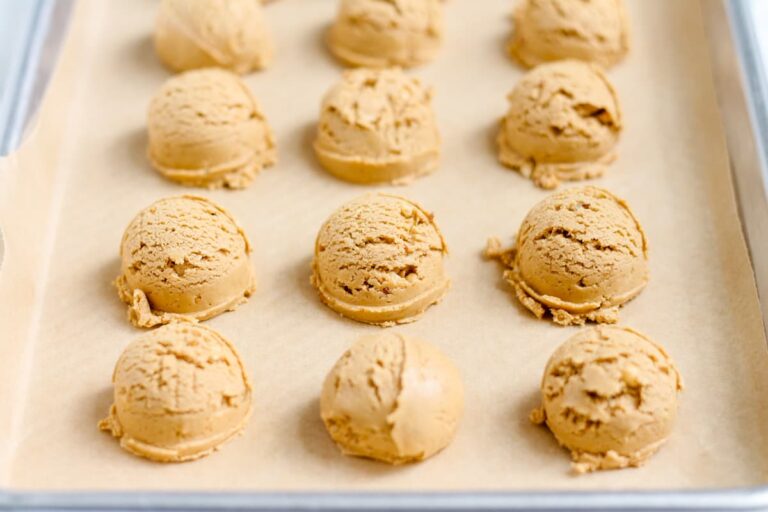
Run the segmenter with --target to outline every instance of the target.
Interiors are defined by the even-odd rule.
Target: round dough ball
[[[251,383],[238,351],[227,339],[212,329],[188,323],[174,323],[145,333],[127,346],[117,363],[113,374],[114,400],[109,416],[99,423],[99,427],[120,439],[121,447],[136,455],[162,462],[179,462],[193,460],[210,454],[225,442],[242,432],[251,413]]]
[[[453,439],[463,412],[463,386],[460,374],[452,362],[436,348],[429,343],[399,334],[383,333],[361,338],[340,358],[325,379],[320,402],[322,419],[330,435],[345,454],[370,458],[394,464],[413,462],[428,458],[446,447]]]
[[[451,285],[442,265],[448,248],[431,214],[416,203],[402,197],[388,194],[371,194],[351,201],[334,212],[321,228],[316,239],[311,281],[325,304],[340,314],[357,321],[386,326],[414,321],[420,317],[430,306],[440,301]]]
[[[328,44],[332,53],[343,62],[353,66],[362,66],[374,68],[383,68],[395,66],[412,67],[428,62],[434,58],[442,42],[443,26],[442,0],[341,0],[337,17],[328,34]]]
[[[319,161],[327,171],[339,178],[356,183],[380,183],[405,184],[436,169],[439,162],[440,150],[440,137],[431,104],[432,93],[417,79],[409,77],[398,69],[378,70],[358,69],[344,73],[342,82],[330,90],[323,101],[314,149]]]
[[[155,26],[154,43],[158,57],[170,70],[177,72],[206,67],[221,67],[240,74],[265,68],[272,60],[273,50],[272,43],[264,22],[261,3],[253,0],[161,0]]]
[[[622,115],[616,92],[604,73],[596,66],[577,61],[563,61],[542,65],[527,73],[509,95],[510,108],[502,122],[498,137],[499,159],[501,163],[532,179],[535,184],[546,189],[553,189],[563,180],[575,181],[601,176],[616,157],[614,149],[622,129]]]
[[[532,421],[539,423],[545,422],[561,445],[571,450],[574,470],[579,473],[601,469],[614,469],[641,465],[667,440],[672,430],[677,411],[677,394],[682,388],[682,382],[676,366],[663,348],[641,334],[629,328],[609,326],[599,326],[582,330],[559,347],[551,357],[545,369],[541,385],[542,407],[532,412]]]
[[[614,65],[624,58],[629,49],[629,24],[624,0],[521,0],[514,14],[515,29],[509,48],[511,55],[526,67],[532,67],[544,62],[566,59],[575,59],[597,63],[607,68]]]
[[[170,78],[160,89],[150,103],[148,114],[148,156],[154,168],[167,178],[185,185],[212,188],[226,187],[235,189],[247,187],[261,169],[274,164],[276,160],[276,148],[272,131],[251,91],[238,76],[225,70],[210,68],[187,72]]]
[[[502,250],[495,238],[490,241],[487,255],[498,258],[509,268],[504,274],[505,279],[515,288],[518,300],[539,318],[550,312],[554,322],[562,325],[583,324],[587,321],[602,323],[613,323],[617,321],[619,307],[638,295],[649,280],[647,243],[644,231],[626,203],[609,192],[595,187],[585,187],[562,191],[549,196],[533,207],[522,223],[514,249]]]
[[[250,257],[251,248],[245,233],[228,211],[208,199],[199,196],[185,195],[161,199],[141,211],[127,227],[121,242],[121,274],[115,282],[121,299],[129,306],[129,320],[138,327],[150,327],[175,320],[202,321],[235,308],[249,297],[256,288]]]

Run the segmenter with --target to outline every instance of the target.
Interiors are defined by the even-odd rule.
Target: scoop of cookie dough
[[[581,180],[601,176],[616,157],[615,147],[622,129],[622,116],[617,94],[605,75],[597,66],[577,61],[564,61],[539,66],[526,74],[509,95],[510,109],[502,121],[497,139],[500,162],[528,177],[538,186],[549,189],[554,188],[563,180]]]
[[[431,90],[424,87],[418,79],[409,77],[398,69],[376,70],[358,69],[345,72],[341,82],[330,90],[323,101],[314,149],[319,161],[328,172],[342,179],[357,183],[382,183],[405,184],[436,169],[440,154],[440,138],[431,104]]]
[[[432,214],[407,198],[386,194],[371,194],[356,199],[344,205],[332,214],[320,229],[316,240],[311,279],[323,302],[336,312],[357,321],[385,326],[415,321],[432,305],[440,301],[449,288],[450,282],[445,273],[443,261],[448,249]]]
[[[187,72],[170,78],[160,89],[150,103],[148,114],[148,155],[153,167],[165,177],[185,185],[212,188],[243,188],[249,186],[258,171],[276,163],[276,148],[272,131],[251,91],[238,76],[225,70],[210,68]]]
[[[115,282],[121,300],[128,304],[129,320],[138,327],[150,327],[175,321],[202,321],[235,308],[246,300],[255,289],[255,281],[249,256],[251,249],[246,235],[228,211],[211,201],[199,196],[185,195],[161,199],[141,211],[126,228],[121,244],[121,273]]]
[[[361,337],[338,361],[325,379],[320,402],[322,418],[330,435],[345,454],[366,457],[394,464],[419,461],[428,458],[446,447],[453,439],[463,412],[463,386],[459,372],[452,362],[435,347],[424,341],[398,334],[384,333]]]
[[[336,57],[349,65],[382,68],[394,66],[409,67],[417,66],[433,59],[441,44],[443,31],[442,0],[341,0],[337,17],[328,34],[328,44],[331,51]]]
[[[263,17],[261,2],[252,0],[161,0],[155,26],[154,43],[157,55],[168,68],[175,72],[207,67],[225,68],[240,74],[265,68],[272,61],[273,47]]]
[[[566,59],[575,59],[597,63],[604,67],[611,67],[624,58],[629,49],[629,24],[624,0],[520,0],[514,15],[515,28],[509,47],[510,54],[526,67],[532,67],[544,62]]]
[[[108,417],[99,423],[99,427],[120,439],[120,446],[135,455],[162,462],[179,462],[193,460],[208,455],[243,430],[251,413],[251,383],[237,350],[229,341],[216,331],[199,325],[174,323],[145,333],[127,346],[117,363],[113,374],[114,400]]]
[[[503,277],[514,287],[518,300],[539,318],[549,313],[555,323],[562,325],[583,324],[587,321],[602,323],[616,323],[619,307],[638,295],[648,282],[648,266],[647,243],[643,229],[625,202],[607,191],[593,186],[566,190],[549,196],[533,207],[524,220],[518,233],[515,247],[503,250],[497,238],[490,239],[485,255],[499,259],[507,268]]]
[[[677,394],[682,388],[682,382],[676,366],[663,348],[641,334],[629,328],[609,326],[598,326],[580,331],[558,348],[551,357],[546,367],[541,384],[542,406],[530,415],[535,423],[546,423],[560,444],[572,451],[573,469],[579,473],[602,469],[616,469],[641,465],[666,441],[672,430],[677,410]]]

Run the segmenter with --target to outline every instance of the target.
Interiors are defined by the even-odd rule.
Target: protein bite
[[[640,224],[625,202],[607,191],[593,186],[566,190],[550,195],[532,208],[521,225],[515,246],[509,249],[502,249],[499,239],[491,238],[485,252],[486,256],[500,260],[506,268],[504,278],[515,290],[518,300],[539,319],[550,313],[554,322],[561,325],[580,325],[588,321],[600,323],[616,323],[619,307],[638,295],[648,283],[648,250],[645,234]]]
[[[618,469],[642,464],[659,449],[671,434],[677,411],[677,396],[682,387],[682,380],[674,363],[662,347],[636,331],[624,327],[599,326],[582,330],[559,347],[549,359],[541,383],[542,406],[531,413],[533,423],[546,423],[560,444],[571,451],[573,471],[580,473],[604,469]]]
[[[107,418],[99,422],[99,428],[120,439],[121,447],[136,455],[160,462],[180,462],[198,459],[215,451],[225,442],[242,432],[252,411],[252,386],[240,356],[233,344],[216,331],[199,325],[176,323],[147,332],[128,345],[117,362],[113,375],[114,401]]]
[[[509,45],[510,54],[525,67],[532,67],[544,62],[568,59],[575,59],[597,63],[606,68],[614,65],[624,58],[629,50],[629,24],[624,0],[520,0],[514,15],[514,33]]]
[[[443,10],[442,0],[341,0],[337,17],[328,34],[328,45],[332,53],[343,62],[349,65],[382,68],[395,66],[412,67],[425,63],[433,59],[441,45],[443,34]]]
[[[510,108],[502,121],[497,139],[499,160],[502,164],[519,172],[544,189],[554,189],[563,180],[573,181],[599,177],[616,158],[615,146],[622,130],[622,116],[619,101],[615,90],[601,69],[594,65],[576,61],[563,61],[542,65],[527,73],[509,94]]]
[[[415,321],[432,305],[440,301],[451,285],[442,265],[448,249],[432,214],[416,203],[399,196],[387,194],[369,194],[349,202],[333,213],[320,229],[315,244],[311,281],[325,304],[338,313],[356,321],[385,326]]]
[[[422,85],[418,79],[407,76],[399,69],[376,70],[359,69],[345,72],[341,82],[331,89],[323,100],[314,148],[319,162],[331,174],[347,181],[364,184],[377,183],[406,184],[435,170],[439,162],[441,141],[434,113],[431,106],[432,91]]]
[[[235,308],[249,297],[255,289],[255,280],[250,258],[251,246],[244,232],[228,211],[206,198],[190,195],[163,198],[141,211],[126,228],[121,244],[121,273],[115,282],[121,300],[127,304],[130,321],[138,327],[150,327],[175,321],[202,321]]]
[[[206,67],[221,67],[240,74],[265,68],[273,58],[273,46],[264,20],[261,2],[252,0],[161,0],[155,24],[154,45],[159,59],[172,71],[177,72]]]
[[[463,412],[464,401],[463,384],[458,370],[450,360],[430,343],[396,333],[382,333],[361,338],[340,358],[325,379],[320,402],[322,419],[331,437],[345,454],[370,458],[393,464],[413,462],[428,458],[446,447],[453,439]]]
[[[170,78],[160,89],[151,101],[148,112],[148,155],[153,167],[164,176],[181,184],[198,187],[239,189],[249,186],[258,172],[276,162],[276,146],[272,131],[257,101],[246,84],[236,75],[225,70],[211,68],[187,72]]]

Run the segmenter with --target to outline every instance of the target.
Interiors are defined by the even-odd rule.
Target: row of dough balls
[[[273,58],[273,47],[259,0],[162,0],[156,20],[154,43],[159,59],[172,71],[177,72],[206,67],[221,67],[241,74],[267,67]],[[531,67],[546,62],[565,59],[579,59],[609,67],[620,61],[628,51],[629,43],[627,14],[623,0],[520,0],[514,15],[515,29],[508,46],[510,54],[524,66]],[[412,67],[431,61],[438,52],[443,36],[443,0],[340,0],[337,16],[326,36],[328,48],[340,61],[353,66],[376,67]]]
[[[236,75],[223,69],[208,68],[179,74],[169,79],[151,101],[148,116],[149,158],[153,167],[165,177],[185,185],[212,188],[243,188],[248,186],[260,170],[276,163],[277,154],[274,135],[257,101],[245,83]],[[622,129],[622,117],[617,94],[607,77],[596,65],[572,60],[540,65],[526,74],[509,95],[510,107],[501,124],[498,136],[498,156],[501,163],[518,171],[543,188],[555,188],[561,180],[579,180],[601,176],[616,157],[615,147]],[[439,164],[441,139],[431,104],[432,90],[396,68],[382,69],[360,68],[343,73],[341,82],[330,89],[323,99],[313,147],[319,163],[334,176],[350,182],[368,184],[379,183],[406,184],[435,170]]]
[[[638,332],[624,327],[602,326],[580,331],[555,350],[546,365],[541,383],[541,405],[529,415],[534,424],[546,424],[560,444],[571,451],[572,469],[577,473],[642,465],[668,439],[677,415],[677,395],[683,385],[675,365],[663,348]],[[118,360],[113,374],[114,400],[108,415],[98,426],[119,439],[121,447],[136,455],[160,462],[192,461],[211,453],[244,430],[252,412],[253,391],[250,376],[234,344],[212,328],[190,323],[173,323],[145,333],[128,345]],[[464,410],[464,389],[460,372],[448,357],[430,343],[398,333],[388,332],[361,337],[342,355],[328,373],[320,392],[320,415],[328,433],[344,454],[398,464],[421,461],[446,448],[455,436]]]

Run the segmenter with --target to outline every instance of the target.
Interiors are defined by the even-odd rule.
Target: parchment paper
[[[678,362],[686,382],[677,429],[664,449],[643,468],[571,477],[567,456],[546,430],[529,424],[527,414],[537,402],[538,380],[551,351],[576,331],[536,320],[516,303],[497,265],[480,256],[487,236],[500,235],[510,240],[528,209],[547,194],[496,162],[493,142],[498,120],[508,107],[505,96],[523,72],[504,53],[513,2],[502,0],[455,0],[446,3],[447,39],[436,61],[414,72],[437,90],[435,106],[444,138],[444,156],[440,171],[405,188],[382,187],[414,198],[433,210],[451,248],[448,269],[454,284],[446,299],[416,323],[396,329],[433,341],[457,362],[465,378],[468,409],[456,441],[444,452],[424,463],[397,468],[340,456],[319,421],[317,399],[323,377],[335,360],[358,335],[379,329],[342,319],[320,304],[307,279],[316,230],[329,213],[345,201],[371,190],[334,180],[316,165],[309,145],[322,94],[338,79],[341,69],[327,54],[321,40],[337,4],[329,0],[281,0],[265,8],[278,48],[272,68],[247,77],[276,132],[280,162],[244,191],[204,192],[233,211],[252,238],[260,289],[244,307],[208,322],[236,342],[255,380],[255,413],[244,435],[212,456],[193,463],[161,466],[129,455],[95,426],[111,404],[111,370],[123,347],[140,332],[129,325],[111,282],[118,272],[118,246],[123,229],[137,211],[159,197],[190,191],[163,180],[145,162],[145,108],[151,96],[169,74],[156,62],[150,40],[156,0],[81,1],[65,55],[33,137],[16,157],[2,163],[3,199],[0,214],[8,249],[0,280],[0,359],[4,487],[15,489],[463,490],[700,488],[765,484],[768,450],[765,442],[768,360],[752,275],[736,212],[725,147],[712,87],[699,8],[695,0],[630,0],[634,46],[627,61],[610,72],[623,101],[627,126],[620,144],[620,158],[605,178],[593,182],[627,198],[649,234],[652,277],[648,288],[622,311],[621,320],[663,343]]]

